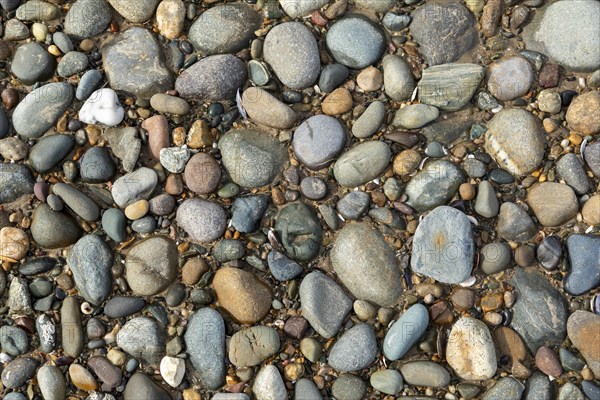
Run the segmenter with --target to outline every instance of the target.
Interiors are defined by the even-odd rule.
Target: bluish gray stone
[[[126,229],[127,222],[126,218],[124,214],[120,209],[114,208],[110,208],[103,213],[102,218],[102,228],[109,237],[114,241],[118,243],[123,242],[127,236]]]
[[[259,228],[263,216],[270,203],[270,196],[262,195],[250,195],[236,198],[232,207],[232,226],[238,231],[242,233],[248,233],[253,232]]]
[[[493,218],[497,216],[499,211],[499,203],[495,192],[493,187],[490,182],[486,180],[479,183],[477,197],[475,203],[475,211],[481,216],[487,218]]]
[[[347,194],[338,201],[336,205],[336,209],[345,220],[358,220],[363,216],[369,207],[370,203],[370,195],[367,193],[359,190],[355,190]]]
[[[8,325],[0,328],[0,344],[3,352],[15,357],[26,353],[29,346],[29,342],[27,334],[21,329],[17,327]]]
[[[592,382],[586,381],[584,379],[581,383],[581,385],[583,392],[587,397],[590,400],[600,400],[600,387]]]
[[[349,71],[347,67],[341,64],[328,64],[322,69],[319,80],[318,85],[321,91],[327,93],[331,92],[342,84],[347,79],[349,75]]]
[[[229,262],[227,261],[237,260],[243,257],[245,250],[243,242],[240,240],[226,239],[222,239],[218,241],[213,249],[213,256],[217,262],[222,263]]]
[[[80,79],[79,83],[76,90],[76,98],[81,101],[84,101],[88,99],[92,93],[98,89],[102,81],[102,75],[99,71],[95,69],[91,69],[84,74]]]
[[[587,400],[583,394],[579,388],[574,384],[570,382],[566,382],[559,390],[557,400]]]
[[[312,380],[306,378],[302,378],[295,383],[294,388],[294,400],[324,400],[319,390]]]
[[[138,200],[150,198],[158,182],[158,178],[156,172],[149,168],[143,167],[121,177],[115,181],[111,189],[111,193],[116,204],[120,207],[124,207]]]
[[[206,388],[210,390],[215,390],[221,387],[225,378],[225,327],[223,319],[218,312],[208,307],[196,311],[190,318],[184,338],[191,362]]]
[[[2,371],[1,377],[4,387],[11,389],[15,389],[24,385],[28,380],[34,376],[39,363],[37,360],[31,357],[20,357],[9,362]]]
[[[316,332],[325,338],[330,338],[336,335],[340,328],[344,319],[352,307],[352,302],[340,286],[334,281],[322,273],[317,271],[313,271],[304,277],[300,285],[299,291],[300,301],[302,308],[302,315],[310,324]]]
[[[597,287],[600,283],[600,237],[588,235],[573,234],[568,237],[566,242],[569,258],[570,269],[563,281],[564,288],[570,295],[581,295]]]
[[[340,185],[348,187],[356,187],[366,183],[378,177],[388,167],[391,156],[391,149],[387,144],[381,141],[367,141],[360,143],[341,155],[334,165],[333,172],[336,180]]]
[[[343,127],[337,119],[330,116],[322,115],[317,115],[309,118],[301,124],[295,132],[292,142],[292,146],[294,153],[298,160],[308,168],[312,170],[317,170],[326,167],[334,161],[344,148],[346,141],[346,134]]]
[[[426,331],[429,320],[429,315],[426,307],[420,304],[415,304],[406,311],[401,316],[389,329],[385,336],[383,343],[383,354],[390,360],[397,360],[403,357],[420,339]]]
[[[26,85],[31,85],[38,81],[40,82],[51,78],[54,73],[56,66],[55,58],[46,51],[41,45],[36,42],[29,42],[16,48],[11,65],[11,72]]]
[[[91,183],[101,183],[110,180],[116,173],[117,168],[108,150],[104,147],[95,146],[86,151],[80,162],[80,175],[83,181]]]
[[[157,227],[157,222],[155,217],[149,215],[142,218],[132,222],[131,227],[135,232],[142,233],[150,233],[154,231]]]
[[[498,380],[495,385],[484,394],[482,400],[520,400],[525,387],[522,383],[511,377],[505,377]]]
[[[28,139],[39,137],[54,125],[57,121],[69,107],[73,99],[73,90],[70,84],[63,82],[57,83],[50,83],[36,89],[30,93],[18,104],[13,113],[12,118],[13,126],[16,132],[21,136]],[[37,118],[30,118],[33,114]]]
[[[587,193],[591,187],[585,171],[583,165],[578,156],[573,153],[568,153],[559,159],[556,165],[556,170],[560,178],[565,180],[566,183],[573,188],[576,193],[580,195]]]
[[[44,173],[48,172],[60,163],[71,151],[74,146],[74,141],[72,137],[68,135],[58,134],[42,137],[31,149],[29,155],[29,163],[37,172]]]
[[[383,103],[379,101],[373,101],[354,123],[352,130],[353,135],[358,138],[367,138],[373,135],[379,128],[383,122],[386,114],[385,107]]]
[[[396,370],[390,369],[385,370],[380,370],[373,373],[370,378],[370,382],[372,387],[376,390],[380,392],[385,394],[396,395],[402,389],[403,385],[403,380],[401,374]]]
[[[433,278],[441,283],[456,284],[463,282],[470,276],[474,257],[475,246],[473,241],[471,223],[464,213],[452,207],[440,206],[435,209],[426,216],[418,226],[414,236],[411,261],[411,269],[415,272]]]
[[[80,295],[85,299],[94,305],[99,306],[108,298],[112,289],[112,275],[111,270],[114,260],[113,252],[101,237],[92,234],[84,236],[70,249],[67,260],[69,266],[73,274],[74,281]]]
[[[385,35],[380,27],[367,18],[359,14],[350,14],[332,24],[326,36],[326,44],[329,51],[336,61],[352,69],[362,69],[370,65],[377,63],[385,51],[386,45]]]
[[[313,259],[319,253],[323,236],[323,231],[319,220],[314,210],[309,206],[303,203],[296,202],[287,205],[281,209],[277,217],[274,228],[288,256],[301,261],[308,261]]]
[[[71,51],[64,55],[58,65],[57,70],[58,75],[64,78],[70,77],[86,70],[89,64],[87,56],[83,53],[75,51]]]
[[[108,3],[104,0],[77,0],[70,8],[65,18],[64,28],[64,32],[71,37],[77,40],[82,40],[86,38],[90,38],[100,33],[106,29],[112,18],[112,10]]]
[[[451,379],[450,375],[446,369],[440,364],[430,361],[411,361],[400,366],[400,370],[404,379],[407,384],[411,385],[429,387],[445,387],[450,383]]]
[[[128,321],[117,334],[116,342],[119,347],[127,353],[134,357],[149,363],[155,363],[159,362],[165,353],[166,333],[163,328],[155,319],[147,317],[137,317]]]
[[[13,201],[25,194],[29,194],[33,193],[33,187],[35,183],[31,171],[24,165],[20,164],[0,163],[0,203],[8,203]]]
[[[406,203],[420,213],[445,204],[456,194],[460,185],[466,181],[466,177],[461,169],[450,161],[444,160],[436,160],[426,164],[424,168],[413,177],[412,177],[405,189],[405,194],[409,197]]]
[[[273,249],[269,254],[267,258],[269,269],[274,278],[280,281],[287,281],[292,279],[300,275],[303,270],[301,266],[296,262],[290,259],[284,254]]]
[[[332,368],[342,372],[351,372],[360,370],[367,367],[374,361],[377,356],[378,350],[377,343],[373,327],[367,324],[361,323],[351,328],[343,334],[333,346],[329,352],[328,363]]]

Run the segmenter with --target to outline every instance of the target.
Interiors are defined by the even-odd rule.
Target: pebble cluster
[[[9,400],[287,400],[443,399],[448,400],[600,400],[600,2],[593,0],[81,0],[0,0],[0,378],[0,397]]]

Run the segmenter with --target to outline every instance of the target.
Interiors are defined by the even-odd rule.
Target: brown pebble
[[[512,329],[508,327],[501,326],[501,327],[496,328],[492,334],[496,349],[500,355],[504,355],[510,358],[514,364],[515,360],[522,361],[527,357],[527,350],[523,341],[519,335]]]
[[[185,182],[188,188],[192,191],[199,194],[209,194],[216,190],[221,180],[221,168],[217,160],[211,155],[207,153],[197,153],[189,160],[185,168],[184,175]]]
[[[167,119],[164,115],[157,115],[143,121],[141,125],[148,133],[148,148],[151,156],[157,160],[160,158],[160,150],[169,146],[169,127]]]
[[[600,194],[596,194],[588,199],[583,206],[582,210],[582,214],[584,222],[589,225],[593,226],[600,225]]]
[[[383,82],[383,74],[376,67],[370,66],[359,73],[357,77],[357,83],[360,88],[366,92],[370,92],[378,90],[382,86]]]
[[[71,290],[74,286],[73,281],[71,277],[65,273],[60,273],[56,278],[56,283],[58,287],[65,291]]]
[[[525,267],[532,265],[535,261],[535,250],[532,246],[524,244],[520,246],[515,250],[514,257],[515,261],[518,266]]]
[[[536,366],[544,373],[548,375],[554,377],[559,377],[562,373],[562,368],[559,360],[555,352],[544,346],[540,347],[536,354],[535,359]]]
[[[500,309],[503,304],[503,293],[492,293],[484,296],[481,300],[481,307],[484,312],[494,311]]]
[[[429,309],[429,313],[432,320],[436,325],[447,325],[452,324],[454,318],[451,310],[448,306],[444,301],[438,301],[432,305]]]
[[[347,89],[343,88],[337,88],[325,98],[322,104],[322,110],[324,114],[331,115],[340,115],[346,113],[352,109],[353,100],[351,94]]]
[[[203,120],[196,120],[192,125],[189,130],[187,137],[187,144],[190,148],[195,149],[199,149],[207,146],[211,146],[216,140],[216,136],[212,132],[207,122]]]
[[[1,96],[0,94],[4,107],[8,110],[10,110],[14,108],[19,102],[20,98],[19,94],[17,90],[13,88],[7,88],[2,91]]]
[[[407,175],[415,171],[419,165],[421,161],[421,155],[415,150],[404,150],[397,155],[394,159],[393,164],[393,168],[394,172],[398,175]]]
[[[199,257],[195,257],[187,260],[182,268],[182,280],[184,284],[192,286],[196,284],[200,279],[209,269],[208,265],[205,260]]]
[[[550,88],[557,87],[559,82],[560,72],[559,66],[555,64],[545,63],[541,69],[539,75],[539,85],[544,88]]]
[[[451,296],[451,301],[454,307],[458,311],[465,311],[469,310],[474,307],[475,302],[476,298],[476,293],[472,290],[467,288],[457,287],[453,292]]]
[[[488,0],[485,6],[484,6],[482,15],[480,20],[481,28],[482,32],[486,38],[493,37],[495,33],[503,11],[503,0]]]
[[[284,332],[290,337],[296,339],[301,339],[304,335],[308,327],[308,321],[302,317],[298,317],[294,316],[289,318],[285,323],[284,328]]]
[[[90,39],[86,38],[87,39],[82,40],[79,47],[83,52],[87,52],[93,49],[95,45],[94,41]]]
[[[424,297],[430,294],[437,298],[441,297],[443,294],[443,289],[439,284],[435,283],[421,283],[416,285],[415,289],[418,296]]]
[[[2,40],[0,40],[0,61],[6,61],[10,58],[12,54],[12,50],[10,46],[6,41]]]
[[[179,174],[171,174],[167,176],[165,186],[165,191],[169,194],[174,196],[178,196],[183,192],[184,188],[183,180]]]
[[[460,185],[459,190],[460,195],[464,200],[469,201],[474,199],[476,195],[476,191],[474,185],[471,185],[473,184],[467,182]]]

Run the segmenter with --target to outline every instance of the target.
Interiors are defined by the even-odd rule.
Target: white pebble
[[[165,381],[172,387],[178,387],[181,383],[185,374],[185,362],[183,359],[172,357],[166,356],[161,360],[160,367],[160,371],[161,375]]]
[[[106,88],[95,91],[88,99],[79,112],[79,118],[81,122],[88,124],[99,124],[109,126],[116,126],[123,121],[125,110],[120,104],[116,94],[112,89]]]

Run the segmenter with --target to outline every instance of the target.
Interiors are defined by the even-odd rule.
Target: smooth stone
[[[217,262],[222,263],[242,258],[245,252],[244,245],[241,240],[226,239],[222,239],[213,247],[213,256]]]
[[[397,302],[402,290],[401,286],[396,283],[402,279],[393,251],[385,241],[382,235],[376,230],[364,223],[352,223],[344,226],[336,235],[330,255],[331,262],[334,270],[342,282],[356,298],[369,301],[382,306],[390,306]],[[365,278],[369,281],[370,285],[364,285]]]
[[[285,399],[288,398],[286,387],[279,371],[275,365],[268,365],[261,368],[255,378],[252,388],[257,400]]]
[[[349,75],[349,70],[345,65],[339,64],[328,64],[322,69],[318,83],[319,88],[322,92],[329,93],[340,86],[344,82],[345,82]]]
[[[584,157],[587,164],[589,168],[595,176],[600,176],[600,140],[599,142],[595,142],[587,146],[584,153]]]
[[[104,314],[110,318],[120,318],[132,315],[139,311],[143,309],[146,304],[144,300],[140,298],[136,297],[115,296],[108,300],[104,307]]]
[[[316,10],[327,4],[330,1],[326,0],[307,0],[299,2],[296,0],[280,0],[279,2],[282,8],[288,16],[292,18],[296,18],[303,17],[310,14],[312,10]]]
[[[490,180],[498,184],[509,184],[514,182],[514,177],[507,171],[503,169],[497,168],[495,168],[490,172],[489,176]]]
[[[252,195],[250,196],[237,197],[234,202],[231,210],[232,216],[232,226],[238,231],[242,233],[249,233],[254,231],[259,228],[262,218],[270,203],[270,196],[260,195]]]
[[[545,276],[532,272],[528,272],[521,268],[516,268],[514,277],[511,282],[515,289],[517,300],[513,308],[512,328],[522,337],[530,351],[535,354],[540,347],[545,346],[550,347],[559,345],[563,340],[566,334],[567,326],[566,321],[568,312],[566,303],[558,291],[550,284]]]
[[[32,85],[37,82],[41,82],[50,79],[55,72],[56,64],[55,59],[41,46],[36,42],[30,42],[17,47],[14,53],[11,65],[11,71],[24,85]]]
[[[172,74],[165,64],[165,58],[162,50],[153,34],[149,31],[140,27],[132,27],[117,34],[112,41],[102,47],[102,59],[106,75],[111,88],[118,91],[129,92],[140,98],[149,99],[152,95],[172,89],[174,81]],[[126,3],[127,7],[133,9],[133,5],[129,5],[128,0],[118,0]],[[150,0],[157,4],[159,0]],[[117,0],[112,0],[113,4]]]
[[[480,215],[486,218],[493,218],[497,216],[499,211],[499,203],[497,198],[493,186],[487,181],[482,181],[478,187],[478,192],[477,197],[475,203],[475,211]]]
[[[404,101],[409,99],[413,94],[415,87],[415,80],[408,64],[401,58],[395,55],[386,55],[382,61],[384,79],[385,93],[394,100],[399,101]]]
[[[214,101],[231,100],[235,98],[237,92],[243,85],[247,77],[247,68],[243,61],[232,55],[229,54],[225,55],[215,55],[204,58],[194,64],[180,74],[175,83],[175,89],[182,98],[209,101]]]
[[[152,108],[159,112],[177,115],[186,115],[190,112],[190,107],[189,103],[185,100],[178,97],[162,93],[158,93],[153,95],[150,99],[150,104]]]
[[[112,277],[111,270],[114,260],[113,252],[103,239],[96,235],[87,235],[82,238],[70,249],[67,260],[69,266],[73,274],[73,278],[80,295],[86,300],[97,306],[101,305],[109,296],[112,289]]]
[[[247,46],[250,41],[254,36],[254,32],[259,28],[262,22],[260,16],[253,8],[246,4],[234,4],[227,4],[217,5],[203,12],[198,19],[196,19],[189,29],[188,36],[194,47],[204,55],[235,53]]]
[[[397,32],[401,31],[407,27],[411,23],[412,19],[409,15],[403,14],[396,14],[391,12],[387,12],[384,16],[382,20],[383,25],[390,31]]]
[[[332,368],[342,372],[351,372],[360,370],[369,366],[376,358],[378,351],[375,334],[373,328],[367,324],[362,323],[356,325],[345,332],[342,335],[333,346],[329,352],[328,363]]]
[[[44,173],[48,172],[60,163],[71,151],[74,145],[74,141],[72,137],[67,135],[55,134],[57,135],[46,136],[40,139],[31,149],[29,155],[29,163],[37,172]]]
[[[536,13],[535,18],[524,29],[523,36],[527,49],[537,51],[546,55],[553,61],[563,66],[569,70],[582,71],[593,71],[600,67],[600,27],[597,23],[600,13],[600,4],[594,1],[586,0],[575,3],[559,2],[549,4]]]
[[[110,208],[103,213],[102,218],[102,228],[111,239],[118,243],[123,242],[127,236],[126,227],[127,223],[126,218],[124,214],[120,209],[114,208]]]
[[[319,75],[320,69],[320,61],[318,48],[316,40],[313,35],[302,23],[296,22],[288,22],[278,25],[270,30],[265,39],[263,49],[264,59],[270,65],[277,76],[283,84],[293,89],[303,89],[308,87],[316,81]]]
[[[103,383],[101,387],[104,390],[110,390],[117,387],[121,384],[122,374],[120,368],[112,364],[107,358],[100,356],[94,356],[87,361],[87,365],[92,371]]]
[[[240,269],[229,267],[225,267],[219,269],[214,276],[212,285],[218,299],[220,307],[226,311],[236,320],[243,324],[253,324],[261,320],[269,311],[271,307],[272,295],[270,287],[252,273]]]
[[[303,203],[296,202],[288,205],[281,209],[277,217],[274,228],[288,256],[301,261],[309,261],[318,255],[323,237],[323,231],[319,220],[314,210],[309,206]]]
[[[160,0],[108,0],[112,7],[122,16],[129,21],[139,23],[146,21],[151,18]]]
[[[83,181],[91,183],[100,183],[109,181],[116,173],[117,168],[110,155],[110,152],[105,148],[96,146],[89,149],[82,157],[80,163],[80,176]]]
[[[314,176],[310,176],[305,178],[301,182],[300,189],[302,194],[307,198],[311,200],[320,200],[324,198],[327,194],[328,190],[326,182],[319,178]]]
[[[226,214],[222,207],[217,203],[198,198],[194,198],[183,201],[177,211],[177,223],[183,230],[187,232],[191,239],[198,242],[203,243],[211,242],[221,237],[226,229]]]
[[[64,299],[60,310],[61,336],[62,341],[61,342],[65,355],[75,358],[78,358],[83,351],[85,343],[82,321],[81,322],[80,303],[75,297],[69,296]]]
[[[438,65],[427,68],[423,71],[422,77],[418,84],[419,94],[419,100],[423,103],[431,105],[445,111],[456,111],[467,105],[470,101],[484,76],[484,68],[476,64],[468,64],[450,63],[448,64]]]
[[[534,73],[530,63],[526,59],[516,56],[501,59],[493,63],[488,66],[488,78],[487,87],[491,94],[497,99],[501,101],[509,101],[525,95],[529,90],[534,78]]]
[[[22,386],[31,378],[35,375],[39,363],[36,359],[29,357],[22,357],[10,361],[4,368],[1,375],[3,386],[10,389],[15,389]]]
[[[83,105],[79,112],[79,119],[82,123],[97,125],[116,126],[122,122],[125,114],[124,108],[121,105],[116,93],[111,88],[103,88],[93,92]],[[115,150],[115,155],[119,156],[117,150]],[[105,134],[109,137],[109,132]]]
[[[0,0],[0,5],[3,9],[7,11],[11,11],[17,8],[19,5],[21,1],[22,0]]]
[[[58,64],[57,68],[57,72],[60,77],[66,78],[70,77],[86,70],[89,64],[87,56],[83,53],[75,51],[71,51],[64,55]]]
[[[55,45],[59,48],[62,53],[66,54],[74,50],[74,46],[71,40],[67,34],[61,31],[57,31],[52,34],[52,40]],[[45,34],[43,39],[45,41]]]
[[[569,316],[567,323],[567,330],[568,336],[575,348],[577,348],[586,361],[588,366],[592,371],[594,376],[598,376],[600,372],[600,338],[597,333],[600,326],[600,315],[589,312],[578,310]]]
[[[10,355],[15,357],[23,354],[27,353],[29,346],[29,342],[28,338],[27,333],[18,327],[6,325],[0,328],[0,344],[2,348],[2,352]]]
[[[132,173],[134,170],[142,148],[142,142],[140,138],[138,138],[138,129],[134,127],[126,127],[124,128],[109,128],[104,131],[104,134],[108,140],[113,154],[120,160],[123,168],[128,173]],[[111,113],[110,116],[111,120],[105,120],[105,122],[118,120],[120,117],[120,111],[117,113]],[[115,106],[110,106],[115,110],[120,109]],[[111,90],[109,89],[100,89],[103,90]]]
[[[42,0],[30,0],[18,7],[15,14],[18,19],[22,21],[50,21],[59,17],[60,11],[56,5]]]
[[[379,101],[375,101],[368,106],[367,108],[355,122],[352,128],[353,135],[358,138],[367,138],[372,136],[379,128],[383,122],[386,114],[385,108],[383,103]]]
[[[73,212],[86,221],[90,222],[98,220],[100,216],[100,208],[92,199],[71,185],[59,182],[53,185],[52,189],[55,195],[61,198],[61,199]]]
[[[0,203],[9,203],[15,201],[20,197],[27,194],[32,194],[35,181],[31,172],[25,165],[20,164],[0,163]]]
[[[57,122],[70,105],[73,99],[74,94],[71,85],[65,82],[58,83],[50,83],[36,89],[31,92],[18,104],[13,113],[12,118],[13,127],[18,134],[23,137],[28,139],[40,137]],[[35,119],[30,118],[33,115],[37,115]]]
[[[269,254],[267,258],[269,269],[274,278],[282,282],[290,280],[300,275],[303,271],[302,267],[296,262],[288,258],[286,255],[275,250],[272,250]]]
[[[494,116],[487,125],[488,129],[485,134],[485,150],[497,161],[501,168],[505,169],[517,176],[521,176],[531,173],[541,164],[544,154],[545,138],[538,120],[528,111],[521,109],[504,109]]]
[[[159,362],[165,352],[164,346],[166,341],[166,334],[163,327],[154,319],[147,317],[136,317],[126,322],[117,334],[116,341],[117,345],[124,351],[134,357],[149,363],[155,363]]]
[[[385,49],[385,36],[380,27],[367,18],[359,14],[350,14],[333,23],[329,28],[326,38],[326,44],[327,48],[335,60],[339,63],[353,69],[362,69],[370,65],[377,63],[383,54]]]
[[[250,397],[244,393],[215,393],[211,399],[212,400],[250,400]]]
[[[538,230],[532,219],[522,207],[510,202],[506,202],[501,205],[498,219],[497,230],[499,236],[507,240],[513,240],[519,242],[526,242],[531,239],[536,235]]]
[[[556,164],[556,171],[562,180],[563,178],[567,184],[572,187],[576,194],[581,195],[587,193],[590,189],[590,185],[585,171],[583,165],[578,156],[573,153],[569,153],[560,158]]]
[[[165,290],[176,278],[178,271],[178,255],[177,246],[173,240],[163,236],[153,236],[137,243],[129,249],[125,262],[125,276],[130,287],[134,294],[145,296],[155,295]]]
[[[219,142],[222,158],[222,164],[234,182],[241,186],[248,188],[255,188],[265,186],[271,183],[281,172],[288,159],[285,149],[277,139],[261,131],[250,129],[232,130],[224,135]]]
[[[560,362],[563,368],[568,371],[580,371],[584,368],[586,364],[582,359],[566,349],[561,347],[559,350],[559,354]]]
[[[419,212],[423,212],[444,204],[448,202],[457,192],[460,185],[465,182],[465,176],[462,170],[454,164],[445,160],[436,160],[426,164],[424,168],[419,172],[410,180],[405,189],[405,193],[408,197],[407,204]]]
[[[552,398],[554,393],[554,389],[552,384],[547,376],[537,371],[534,371],[531,377],[527,379],[523,396],[523,400],[544,400]]]
[[[243,92],[242,99],[242,105],[249,117],[258,123],[277,129],[288,129],[292,127],[296,121],[297,116],[294,110],[279,100],[274,96],[265,90],[255,87],[250,87]]]
[[[82,236],[82,231],[75,221],[68,215],[60,212],[54,211],[46,204],[42,203],[37,206],[34,212],[30,229],[33,240],[41,247],[52,249],[66,247],[76,242]]]
[[[481,400],[520,400],[523,393],[525,387],[522,383],[515,379],[511,377],[505,377],[498,380],[493,387],[486,391]]]
[[[429,387],[445,387],[450,383],[451,379],[450,375],[444,367],[434,362],[428,361],[413,361],[400,365],[400,371],[404,379],[407,384],[411,385]]]
[[[597,91],[592,91],[579,96],[574,99],[569,106],[566,116],[566,120],[570,128],[585,135],[593,135],[600,132],[600,117],[598,117],[596,112],[600,106],[600,95]]]
[[[457,60],[477,43],[477,32],[475,28],[475,21],[472,15],[462,3],[457,1],[435,1],[426,3],[416,9],[412,14],[411,33],[416,42],[420,45],[420,51],[427,63],[431,66],[452,62]]]
[[[182,0],[164,0],[159,3],[156,12],[156,19],[160,34],[168,39],[175,39],[179,37],[183,31],[186,14],[185,5]]]
[[[142,167],[135,171],[125,175],[116,180],[112,186],[111,193],[115,202],[118,206],[123,208],[139,200],[143,200],[149,199],[158,182],[158,178],[156,172],[150,168]]]
[[[383,354],[390,360],[397,360],[403,357],[420,339],[426,331],[429,320],[429,315],[426,307],[421,304],[415,304],[402,314],[398,320],[390,327],[383,341]]]
[[[276,330],[270,327],[262,326],[254,326],[254,327],[236,332],[231,338],[229,344],[229,361],[238,368],[255,366],[260,364],[266,359],[270,357],[278,351],[280,346],[280,342],[279,335]]]
[[[308,168],[312,170],[318,170],[331,164],[344,148],[346,141],[346,134],[343,127],[337,119],[331,116],[317,115],[309,118],[301,124],[295,132],[292,142],[292,146],[294,153],[298,160]]]
[[[481,249],[480,256],[480,266],[483,272],[489,275],[498,273],[504,270],[509,264],[511,260],[511,249],[504,243],[497,242],[499,243],[488,243]]]
[[[29,276],[34,275],[41,274],[49,271],[54,268],[57,264],[58,260],[52,257],[38,257],[26,261],[19,265],[18,270],[21,275]]]
[[[411,105],[408,105],[396,111],[392,124],[397,127],[409,129],[418,129],[437,119],[439,115],[439,110],[435,107],[424,104],[415,104]]]
[[[600,398],[600,386],[591,382],[587,381],[582,381],[581,384],[582,390],[585,395],[591,400],[599,400]]]
[[[136,232],[144,234],[153,232],[157,227],[157,222],[155,218],[151,216],[146,216],[142,218],[134,221],[133,221],[131,225],[132,230]]]
[[[551,227],[563,225],[576,217],[578,210],[578,204],[576,195],[570,186],[565,185],[553,182],[543,182],[533,186],[529,191],[527,197],[527,202],[538,220],[542,225]]]
[[[340,185],[348,187],[356,187],[366,183],[376,178],[386,169],[389,164],[391,156],[391,151],[388,145],[380,141],[367,141],[359,144],[341,155],[334,165],[333,172],[336,180]]]
[[[559,390],[557,400],[587,400],[583,394],[577,386],[570,382],[566,382]]]
[[[556,114],[560,112],[562,104],[561,96],[555,91],[550,89],[547,89],[540,92],[537,98],[538,107],[541,111],[546,112],[550,114]]]
[[[76,93],[75,95],[78,100],[83,101],[87,100],[99,87],[103,79],[102,74],[98,70],[92,69],[84,73],[79,82],[77,86]]]
[[[368,193],[361,191],[351,191],[339,200],[336,205],[336,209],[345,220],[359,220],[366,212],[370,204],[370,197]]]
[[[563,281],[563,287],[570,295],[581,295],[597,287],[600,283],[600,238],[593,236],[574,234],[568,237],[566,242],[569,258],[570,269]]]
[[[77,40],[82,40],[86,38],[90,38],[104,31],[112,19],[112,10],[109,4],[104,0],[78,0],[70,8],[66,15],[64,25],[64,32],[71,37]]]
[[[156,400],[172,400],[171,395],[166,390],[156,383],[155,383],[153,379],[144,373],[139,372],[132,375],[127,382],[123,395],[123,400],[137,400],[141,398]],[[112,400],[104,398],[103,400]]]
[[[398,371],[389,369],[387,370],[380,370],[372,374],[370,378],[370,383],[373,388],[378,391],[382,393],[393,395],[397,394],[402,388],[403,384],[402,377]]]
[[[318,271],[314,271],[305,276],[300,285],[299,291],[303,314],[303,316],[320,335],[326,338],[332,338],[339,330],[345,317],[352,307],[352,301],[336,283],[330,278]]]
[[[351,374],[341,374],[334,382],[331,388],[331,391],[333,398],[341,400],[363,400],[367,390],[365,382],[358,376]]]
[[[324,400],[318,388],[315,383],[311,380],[306,378],[302,378],[297,381],[294,386],[294,400],[302,400],[306,399],[317,400]],[[213,396],[213,400],[215,399]]]
[[[209,390],[215,390],[221,387],[225,378],[225,326],[222,316],[216,311],[207,307],[197,311],[190,317],[184,338],[191,362],[195,370],[199,375],[202,382]]]
[[[66,383],[62,371],[57,367],[52,365],[46,364],[39,369],[36,376],[42,396],[46,400],[64,400],[66,393]]]
[[[6,41],[17,41],[22,40],[28,38],[30,34],[29,29],[24,23],[15,18],[8,20],[5,25],[4,29],[4,33],[3,40]]]
[[[467,138],[467,133],[474,129],[479,130],[482,134],[485,129],[480,125],[474,125],[477,121],[473,109],[469,107],[457,112],[447,115],[446,117],[433,122],[425,126],[421,130],[421,134],[426,138],[428,142],[438,142],[444,145],[450,146],[460,140]]]
[[[454,324],[448,338],[448,342],[446,350],[446,359],[448,363],[459,377],[465,380],[482,380],[489,379],[495,375],[497,367],[497,363],[494,345],[490,332],[487,326],[481,321],[471,317],[462,317]]]
[[[461,166],[470,178],[479,178],[483,177],[486,173],[486,164],[481,161],[475,158],[466,158],[461,165]]]
[[[166,382],[172,387],[177,388],[181,383],[184,377],[185,373],[185,360],[178,358],[166,356],[161,360],[160,367],[160,372],[163,379]]]

